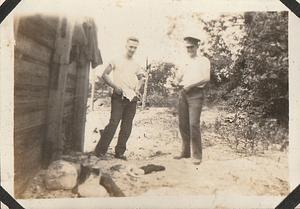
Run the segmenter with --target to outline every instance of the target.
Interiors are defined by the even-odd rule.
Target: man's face
[[[195,57],[197,55],[198,45],[196,44],[190,43],[186,43],[186,47],[188,55],[191,57]]]
[[[126,46],[127,51],[127,55],[128,57],[132,57],[137,49],[138,45],[138,42],[137,41],[129,40],[128,39]]]

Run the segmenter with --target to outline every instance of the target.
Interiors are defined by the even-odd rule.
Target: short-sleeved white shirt
[[[113,82],[123,90],[123,95],[130,100],[132,100],[135,95],[136,97],[136,95],[135,91],[138,85],[138,79],[137,75],[141,73],[141,68],[139,64],[132,58],[133,59],[128,59],[124,56],[117,59],[111,61],[110,64],[113,70]]]
[[[185,87],[206,80],[210,80],[210,63],[209,59],[203,56],[198,56],[193,58],[187,57],[184,63],[179,70],[178,75],[178,77],[182,79],[181,80],[180,84],[184,86]],[[207,84],[202,84],[204,85],[198,86],[199,87],[203,87]]]

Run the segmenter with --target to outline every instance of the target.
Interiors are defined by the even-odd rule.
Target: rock
[[[82,184],[78,186],[78,194],[82,197],[108,197],[109,195],[105,188],[101,185],[99,184],[100,180],[100,177],[95,175],[90,175],[88,179]]]
[[[69,190],[73,188],[77,185],[77,180],[78,174],[76,166],[72,163],[61,160],[57,160],[59,161],[55,161],[49,165],[48,169],[45,176],[45,184],[47,189],[54,190],[61,190],[59,189]]]

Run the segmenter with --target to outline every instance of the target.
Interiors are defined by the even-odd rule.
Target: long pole
[[[149,67],[148,62],[148,58],[147,56],[146,63],[146,76],[145,80],[144,89],[142,100],[142,110],[144,110],[146,101],[148,87],[149,73],[148,65]]]

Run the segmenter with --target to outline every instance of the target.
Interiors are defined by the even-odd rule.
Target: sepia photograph
[[[88,198],[109,199],[167,197],[211,197],[231,195],[251,197],[285,197],[291,192],[290,153],[290,94],[289,11],[283,6],[277,10],[257,10],[251,9],[213,10],[214,5],[204,6],[197,1],[173,0],[153,1],[123,0],[80,2],[72,3],[66,0],[59,6],[48,0],[31,8],[32,0],[19,5],[12,18],[14,44],[12,48],[13,64],[13,130],[11,172],[14,197],[23,201],[63,199],[65,203]],[[220,204],[218,208],[229,208]]]

